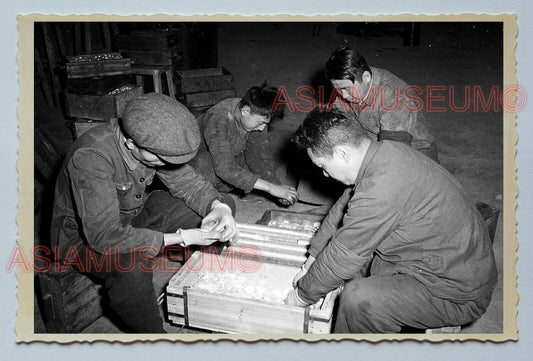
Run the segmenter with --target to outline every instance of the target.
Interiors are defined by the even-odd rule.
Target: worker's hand
[[[222,232],[213,231],[209,231],[201,229],[189,229],[185,230],[181,228],[178,232],[181,236],[181,242],[185,247],[193,245],[207,246],[215,242],[220,240],[222,236]]]
[[[301,267],[300,270],[293,279],[292,283],[295,288],[297,287],[297,283],[299,279],[303,277],[307,272],[312,264],[314,263],[315,259],[316,258],[310,255],[306,261]]]
[[[285,205],[293,205],[298,199],[298,194],[295,188],[290,186],[282,185],[270,184],[269,193],[273,196],[279,199],[279,202]]]
[[[213,204],[210,212],[202,221],[201,229],[206,230],[217,232],[221,232],[220,241],[225,242],[232,239],[237,236],[237,229],[235,220],[232,215],[231,210],[229,206],[217,200]]]
[[[302,307],[304,307],[308,305],[307,303],[300,298],[297,287],[296,289],[295,287],[288,295],[285,300],[285,303],[291,305]]]

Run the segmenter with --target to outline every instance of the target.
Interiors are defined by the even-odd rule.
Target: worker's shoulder
[[[211,115],[219,113],[224,114],[228,112],[228,111],[233,112],[233,111],[241,100],[241,98],[228,98],[221,101],[210,108],[203,114],[210,115]]]
[[[103,125],[97,126],[83,133],[72,145],[66,155],[66,159],[81,158],[93,158],[97,156],[101,158],[109,158],[111,152],[113,152],[116,148],[115,133],[116,129],[113,124],[105,124]]]
[[[374,78],[373,85],[378,86],[384,87],[386,89],[393,89],[396,87],[407,87],[408,85],[404,80],[395,74],[390,71],[386,69],[371,67],[372,73],[372,77]]]

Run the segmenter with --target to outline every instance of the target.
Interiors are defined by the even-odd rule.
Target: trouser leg
[[[343,291],[340,296],[339,305],[334,332],[339,333],[395,333],[400,332],[402,327],[422,328],[433,328],[466,324],[480,317],[484,312],[488,303],[479,306],[471,301],[461,304],[434,297],[423,285],[412,277],[404,274],[397,274],[390,276],[375,276],[354,279],[346,283]]]
[[[89,248],[79,253],[83,271],[103,280],[109,301],[109,306],[126,326],[132,331],[138,333],[165,333],[157,304],[157,299],[152,282],[153,276],[150,270],[154,265],[148,255],[139,253],[101,254],[94,252],[89,256]]]

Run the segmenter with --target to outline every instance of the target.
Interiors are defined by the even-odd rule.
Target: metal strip
[[[168,293],[167,291],[167,297],[170,297],[183,298],[183,295],[174,293]]]
[[[306,306],[308,307],[305,307],[304,316],[303,333],[305,334],[309,333],[309,320],[310,306]]]
[[[189,286],[184,286],[183,289],[183,293],[184,311],[184,316],[183,314],[184,320],[184,326],[189,327],[188,307],[188,300],[187,293]]]

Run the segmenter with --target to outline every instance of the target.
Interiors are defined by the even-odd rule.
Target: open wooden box
[[[213,252],[196,251],[177,274],[171,279],[167,288],[168,317],[173,323],[190,327],[229,333],[297,333],[329,333],[331,329],[334,304],[337,292],[333,291],[314,305],[303,308],[286,304],[282,301],[292,288],[292,280],[305,260],[305,252],[312,234],[272,228],[267,226],[239,224],[239,240],[224,249],[220,255]],[[215,280],[213,284],[205,283],[206,279]],[[225,289],[227,280],[233,280],[231,284]]]

